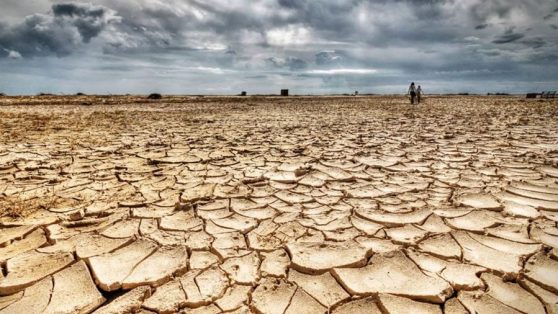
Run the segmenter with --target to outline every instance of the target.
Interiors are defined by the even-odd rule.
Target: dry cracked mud
[[[160,101],[145,101],[141,96],[0,97],[0,313],[514,313],[558,313],[558,101],[528,101],[514,97],[430,97],[424,105],[410,107],[402,97],[167,97]]]

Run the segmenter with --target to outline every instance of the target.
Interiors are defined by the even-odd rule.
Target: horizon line
[[[168,94],[156,92],[144,93],[103,93],[99,94],[93,93],[57,93],[43,92],[35,94],[8,94],[0,92],[0,97],[30,97],[61,96],[75,97],[92,96],[148,96],[152,94],[158,94],[169,97],[189,96],[220,97],[240,97],[263,96],[273,97],[274,96],[282,97],[305,96],[349,96],[353,97],[364,96],[407,96],[407,93],[357,93],[319,93],[297,94],[290,94],[287,96],[283,96],[279,93],[275,94],[270,93],[270,94],[263,93],[240,95],[242,94],[178,94],[170,93]],[[424,93],[424,95],[437,96],[449,96],[453,95],[458,96],[517,96],[524,95],[531,92],[512,93],[502,92],[487,92],[483,93],[475,92],[450,92],[448,93]],[[539,94],[542,92],[532,92]]]

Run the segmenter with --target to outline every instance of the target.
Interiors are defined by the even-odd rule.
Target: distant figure
[[[412,82],[409,88],[408,92],[411,98],[411,104],[414,104],[415,98],[417,94],[416,93],[415,83],[413,82]]]
[[[417,99],[417,103],[419,104],[421,103],[422,89],[420,85],[419,85],[416,91]]]

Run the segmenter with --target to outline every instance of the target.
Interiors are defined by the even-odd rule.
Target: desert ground
[[[419,106],[411,106],[405,97],[169,97],[149,102],[145,96],[38,96],[34,97],[0,97],[0,313],[338,313],[558,313],[558,100],[526,100],[520,97],[432,96]]]

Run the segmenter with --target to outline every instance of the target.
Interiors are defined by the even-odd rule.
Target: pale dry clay
[[[5,97],[0,100],[0,254],[0,313],[120,313],[124,312],[163,313],[403,313],[558,313],[558,125],[557,102],[529,102],[513,97],[430,97],[425,105],[411,107],[398,97],[321,97],[265,98],[168,97],[159,102],[146,103],[141,97]]]

